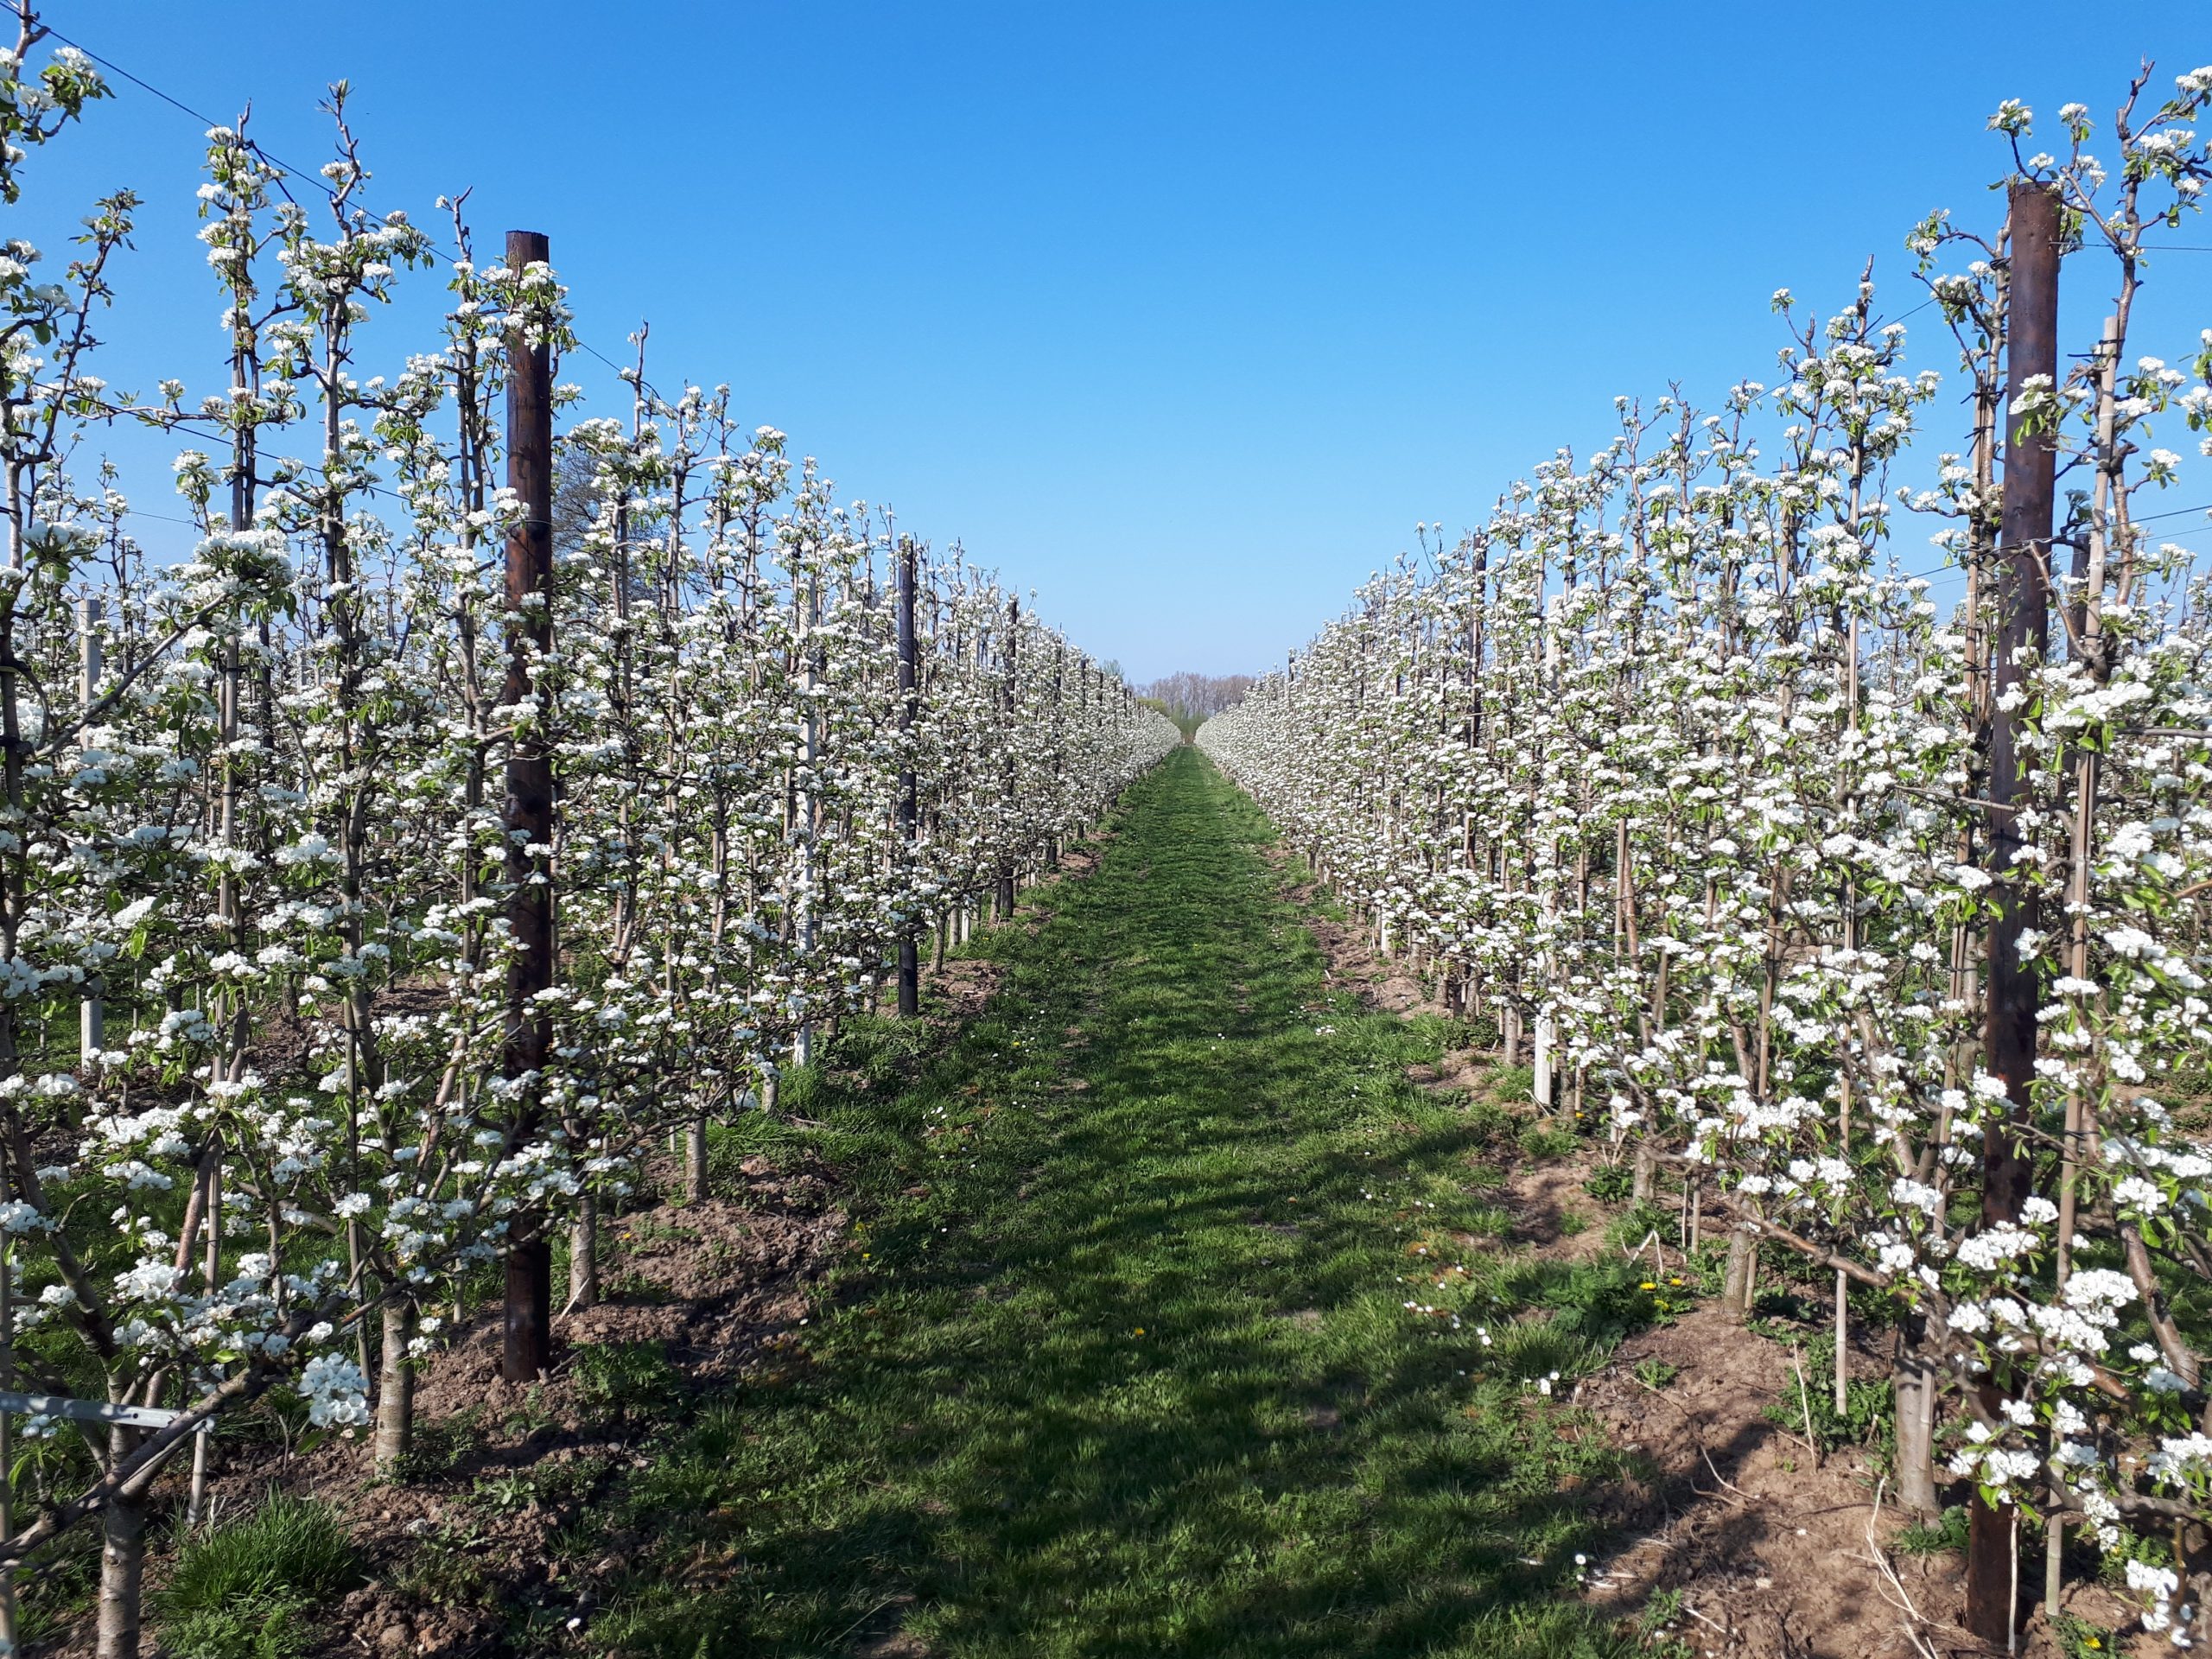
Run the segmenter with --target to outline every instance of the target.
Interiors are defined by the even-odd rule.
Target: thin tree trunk
[[[374,1434],[373,1459],[378,1471],[390,1474],[401,1465],[410,1449],[415,1383],[410,1350],[416,1329],[416,1309],[411,1297],[395,1294],[382,1308],[381,1372]]]
[[[598,1215],[595,1195],[588,1190],[580,1194],[576,1215],[570,1226],[569,1294],[569,1306],[578,1311],[595,1305],[600,1298],[596,1249]]]
[[[687,1200],[693,1204],[704,1204],[709,1195],[708,1116],[702,1112],[694,1116],[689,1126],[686,1137],[686,1165],[685,1186]]]
[[[1731,1229],[1723,1281],[1722,1309],[1739,1323],[1747,1319],[1751,1311],[1752,1268],[1757,1249],[1756,1238],[1747,1229],[1738,1225]]]
[[[103,1543],[97,1622],[98,1659],[139,1659],[145,1517],[144,1498],[117,1496],[103,1505]],[[137,1431],[118,1429],[111,1437],[111,1458],[118,1464],[136,1448]]]
[[[1909,1349],[1901,1354],[1893,1371],[1896,1434],[1897,1499],[1908,1511],[1923,1515],[1937,1513],[1941,1506],[1933,1458],[1937,1381],[1923,1357]]]

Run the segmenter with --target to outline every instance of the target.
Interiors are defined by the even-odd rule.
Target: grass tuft
[[[210,1530],[184,1543],[167,1582],[151,1597],[151,1609],[166,1650],[178,1659],[289,1659],[312,1651],[321,1638],[317,1617],[327,1602],[362,1582],[361,1560],[348,1535],[332,1508],[311,1500],[276,1495],[243,1519]]]

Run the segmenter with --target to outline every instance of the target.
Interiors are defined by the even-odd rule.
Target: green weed
[[[1823,1332],[1806,1342],[1802,1357],[1804,1387],[1799,1390],[1795,1366],[1783,1398],[1762,1408],[1768,1421],[1793,1433],[1802,1434],[1809,1414],[1813,1440],[1823,1453],[1853,1445],[1870,1446],[1885,1458],[1894,1451],[1894,1392],[1886,1382],[1853,1378],[1847,1382],[1847,1408],[1840,1413],[1834,1402],[1833,1380],[1835,1348],[1833,1336]]]
[[[1899,1554],[1910,1556],[1929,1556],[1947,1551],[1965,1552],[1967,1540],[1967,1512],[1962,1505],[1945,1509],[1932,1525],[1916,1522],[1900,1528],[1890,1541],[1891,1548]]]
[[[1633,1191],[1634,1172],[1625,1161],[1617,1160],[1599,1164],[1584,1181],[1584,1189],[1593,1198],[1604,1203],[1612,1204],[1625,1203]]]
[[[1655,1389],[1663,1389],[1680,1376],[1681,1369],[1678,1366],[1650,1357],[1637,1363],[1632,1374],[1646,1386]]]
[[[585,1402],[617,1414],[652,1409],[666,1402],[682,1389],[682,1376],[666,1357],[665,1344],[658,1342],[622,1341],[581,1345],[573,1351],[572,1367],[578,1394]]]

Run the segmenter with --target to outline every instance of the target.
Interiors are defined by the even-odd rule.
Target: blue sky
[[[1982,122],[2003,96],[2108,111],[2142,54],[2170,75],[2212,59],[2212,17],[2201,4],[1515,5],[1232,3],[663,3],[612,8],[566,0],[317,6],[273,0],[54,0],[54,25],[194,107],[226,118],[251,99],[256,133],[281,157],[314,166],[326,153],[315,103],[327,80],[349,76],[376,203],[428,216],[435,196],[468,186],[482,248],[511,225],[546,231],[585,337],[619,359],[625,334],[650,318],[654,379],[730,383],[744,419],[780,426],[842,486],[1039,591],[1042,613],[1133,675],[1261,669],[1306,637],[1430,520],[1456,534],[1534,461],[1604,438],[1614,393],[1713,395],[1741,377],[1768,378],[1781,335],[1767,298],[1784,284],[1825,311],[1841,306],[1869,253],[1895,314],[1916,304],[1901,238],[1929,207],[1993,225],[2004,154]],[[127,183],[147,197],[104,372],[126,386],[176,373],[198,394],[222,384],[216,301],[192,235],[200,136],[192,119],[125,85],[80,134],[35,162],[18,232],[48,242],[92,194]],[[2156,271],[2139,346],[2179,359],[2212,315],[2212,255],[2171,257]],[[170,512],[162,454],[136,438],[118,442],[146,509]],[[607,372],[581,358],[566,372],[604,392]],[[1948,368],[1952,355],[1925,334],[1920,361]]]

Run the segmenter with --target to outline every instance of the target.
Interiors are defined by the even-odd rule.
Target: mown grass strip
[[[894,1090],[912,1039],[874,1026],[847,1033],[810,1097],[822,1149],[851,1180],[859,1221],[849,1253],[790,1363],[678,1427],[615,1506],[563,1546],[583,1555],[619,1545],[635,1567],[581,1639],[596,1651],[677,1656],[835,1655],[1262,1656],[1599,1655],[1620,1646],[1563,1594],[1593,1530],[1580,1486],[1610,1471],[1612,1455],[1539,1384],[1605,1340],[1601,1295],[1561,1294],[1561,1274],[1499,1269],[1477,1167],[1490,1146],[1511,1146],[1497,1111],[1421,1095],[1403,1070],[1441,1053],[1442,1025],[1369,1014],[1324,986],[1321,958],[1261,849],[1270,831],[1252,805],[1188,749],[1132,792],[1099,868],[1040,893],[1043,921],[989,936],[1005,976],[993,1004]],[[1580,1332],[1512,1318],[1538,1296],[1583,1316]]]

